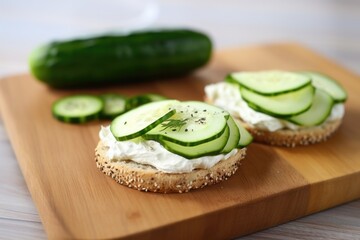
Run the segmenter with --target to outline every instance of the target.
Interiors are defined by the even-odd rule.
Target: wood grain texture
[[[185,194],[155,194],[139,192],[119,185],[96,169],[93,156],[100,124],[108,124],[108,122],[97,122],[84,125],[69,125],[58,122],[52,118],[50,111],[51,103],[59,97],[74,92],[62,92],[49,89],[26,75],[8,78],[0,82],[0,109],[19,163],[29,189],[38,209],[49,238],[105,238],[124,237],[145,238],[162,237],[183,238],[187,237],[208,238],[229,238],[249,233],[278,224],[360,197],[360,193],[354,182],[360,180],[360,166],[356,161],[359,157],[359,132],[349,125],[359,121],[359,101],[356,101],[355,92],[360,90],[358,80],[354,75],[306,49],[297,45],[287,44],[224,50],[216,53],[210,65],[191,76],[180,79],[172,79],[134,85],[124,85],[109,89],[89,90],[85,92],[100,92],[113,91],[131,95],[146,92],[155,92],[182,100],[193,99],[202,99],[204,84],[219,81],[230,71],[237,70],[284,69],[293,70],[312,69],[321,71],[339,79],[349,91],[350,98],[346,106],[347,110],[344,124],[330,141],[310,147],[292,149],[276,148],[253,143],[249,148],[248,155],[236,175],[224,183]]]

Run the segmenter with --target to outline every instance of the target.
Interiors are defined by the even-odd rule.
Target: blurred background
[[[217,49],[235,46],[242,46],[273,42],[299,42],[332,59],[353,71],[360,73],[360,8],[360,1],[354,0],[270,0],[266,1],[256,0],[224,0],[220,1],[208,0],[135,0],[66,0],[56,1],[34,0],[29,1],[15,0],[0,0],[0,76],[27,71],[27,57],[32,48],[41,43],[56,39],[64,39],[83,36],[101,34],[107,32],[119,32],[148,27],[192,27],[204,31],[210,35]]]

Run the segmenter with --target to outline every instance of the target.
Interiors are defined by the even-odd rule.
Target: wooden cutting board
[[[49,238],[63,238],[98,239],[111,238],[174,239],[216,239],[229,238],[246,234],[298,218],[360,197],[360,127],[360,79],[345,69],[303,47],[293,44],[277,44],[253,47],[229,49],[217,52],[208,66],[188,77],[131,85],[125,85],[104,89],[76,91],[61,91],[49,89],[28,75],[10,77],[0,81],[0,109],[13,147],[32,197],[35,202]],[[110,122],[94,122],[84,125],[73,125],[61,123],[52,118],[50,111],[51,103],[60,96],[80,92],[100,93],[109,91],[132,95],[148,92],[158,93],[181,100],[202,99],[204,85],[213,82],[221,81],[228,72],[243,70],[264,70],[267,69],[300,70],[318,70],[339,80],[349,92],[349,99],[346,105],[346,114],[343,124],[336,134],[327,142],[307,147],[289,148],[282,148],[256,144],[249,146],[247,156],[237,173],[227,181],[217,185],[183,194],[160,194],[139,192],[117,184],[109,177],[103,174],[96,168],[94,158],[94,149],[98,141],[98,132],[101,126]]]

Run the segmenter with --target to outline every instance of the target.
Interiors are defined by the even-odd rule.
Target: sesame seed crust
[[[240,165],[240,161],[246,156],[246,148],[239,149],[236,155],[233,156],[226,160],[220,161],[216,165],[209,169],[196,169],[188,173],[168,173],[162,172],[149,165],[139,164],[130,160],[126,161],[115,161],[106,158],[107,147],[100,141],[95,150],[95,158],[96,166],[105,174],[111,177],[117,182],[121,184],[140,191],[164,193],[184,193],[194,189],[203,188],[220,182],[226,180],[235,173]]]
[[[291,147],[300,146],[304,146],[321,142],[325,141],[338,129],[341,124],[341,119],[325,123],[319,126],[310,127],[297,130],[283,129],[272,132],[265,130],[259,129],[249,124],[244,122],[239,119],[235,119],[238,121],[250,132],[256,142],[259,142],[271,145],[278,146]]]

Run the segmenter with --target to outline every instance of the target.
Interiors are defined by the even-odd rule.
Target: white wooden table
[[[210,34],[217,48],[249,45],[272,42],[286,42],[293,41],[306,45],[311,48],[355,72],[360,74],[360,1],[350,0],[283,1],[279,0],[255,1],[248,0],[242,1],[231,0],[215,1],[196,0],[188,1],[172,0],[162,1],[144,0],[140,2],[120,0],[87,1],[83,0],[74,1],[70,0],[56,1],[34,0],[30,1],[12,0],[0,0],[0,76],[27,72],[27,56],[32,48],[40,43],[55,39],[113,31],[125,30],[131,27],[158,26],[181,26],[198,28]],[[35,207],[27,188],[0,116],[0,239],[45,239],[46,235]],[[242,239],[360,239],[360,200],[344,205],[241,238]]]

